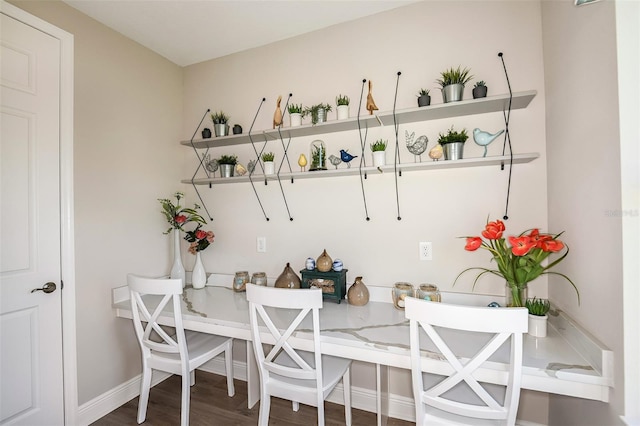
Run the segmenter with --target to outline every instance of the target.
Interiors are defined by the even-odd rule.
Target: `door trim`
[[[59,40],[61,48],[60,67],[60,187],[61,275],[64,285],[61,296],[62,304],[62,321],[64,412],[65,424],[70,425],[77,424],[78,408],[77,373],[75,278],[74,217],[73,210],[74,202],[73,179],[73,116],[74,76],[74,39],[73,35],[23,10],[4,1],[0,0],[0,12],[39,30]]]

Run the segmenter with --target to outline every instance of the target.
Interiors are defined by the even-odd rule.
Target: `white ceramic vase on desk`
[[[193,288],[196,289],[201,289],[205,287],[207,279],[205,269],[201,259],[201,254],[198,250],[196,253],[196,260],[193,268],[192,275],[191,279]]]
[[[170,276],[171,279],[181,279],[183,289],[185,286],[185,269],[183,265],[181,257],[180,242],[180,231],[177,229],[173,229],[174,241],[174,260],[173,265],[171,269]]]

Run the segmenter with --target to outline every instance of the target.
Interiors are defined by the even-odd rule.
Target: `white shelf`
[[[315,125],[305,125],[297,127],[284,127],[254,132],[252,135],[244,134],[204,139],[195,139],[191,141],[181,141],[181,145],[192,146],[198,149],[238,145],[251,143],[252,139],[254,143],[263,142],[275,139],[285,139],[297,137],[317,135],[358,129],[358,125],[362,129],[383,125],[394,125],[394,115],[393,110],[372,115],[361,116],[359,121],[356,117],[343,120],[335,120]],[[471,99],[443,104],[436,104],[424,107],[406,109],[395,111],[395,117],[399,124],[433,120],[468,115],[505,111],[509,105],[509,94],[505,94],[477,99]],[[535,90],[514,93],[511,102],[511,110],[526,108],[537,94]]]
[[[510,156],[490,156],[455,160],[425,161],[417,163],[404,163],[397,166],[398,170],[406,172],[425,170],[433,170],[463,168],[486,166],[494,166],[509,165],[510,161]],[[297,179],[334,177],[359,175],[359,169],[356,164],[348,168],[342,164],[343,168],[333,169],[329,169],[325,171],[282,173],[279,175],[281,181],[286,181],[292,178]],[[182,180],[181,183],[200,185],[214,185],[247,182],[251,182],[249,175],[226,178],[217,177],[211,178],[203,178]],[[531,162],[539,157],[539,153],[529,153],[525,154],[513,154],[513,164],[522,164]],[[394,173],[394,164],[381,167],[381,171],[374,167],[363,167],[362,171],[367,174]],[[264,182],[265,176],[261,174],[253,174],[251,178],[254,182]],[[266,176],[267,181],[277,181],[277,175]]]

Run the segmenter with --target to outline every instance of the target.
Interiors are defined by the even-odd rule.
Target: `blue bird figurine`
[[[483,131],[478,128],[473,129],[473,135],[475,143],[479,145],[484,147],[484,152],[483,157],[486,157],[487,153],[487,146],[494,140],[504,132],[504,129],[494,134],[484,131]]]
[[[348,169],[350,166],[350,161],[357,157],[350,154],[346,151],[344,150],[340,150],[341,158],[341,160],[345,163],[347,163]]]

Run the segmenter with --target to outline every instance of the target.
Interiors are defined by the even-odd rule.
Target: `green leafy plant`
[[[324,170],[323,166],[326,161],[326,154],[325,150],[321,147],[313,147],[312,152],[312,162],[310,170]]]
[[[474,88],[481,87],[486,87],[486,85],[485,81],[481,80],[477,82],[476,82],[474,86]]]
[[[273,152],[269,152],[267,153],[263,153],[261,159],[262,157],[263,162],[273,162],[275,156]]]
[[[230,118],[229,116],[222,111],[218,111],[220,112],[215,112],[211,114],[211,118],[213,123],[216,124],[227,124]]]
[[[344,96],[340,94],[336,98],[336,103],[338,106],[345,105],[349,105],[350,101],[349,97],[345,95]]]
[[[461,65],[456,68],[457,69],[451,68],[442,72],[441,73],[441,78],[435,81],[443,88],[446,86],[454,84],[462,84],[463,86],[474,77],[468,73],[471,71],[467,68],[461,69]]]
[[[539,299],[535,298],[526,300],[525,305],[531,315],[540,316],[545,316],[550,309],[550,302],[546,299]]]
[[[428,96],[430,92],[430,90],[428,89],[421,89],[418,94],[417,96],[419,97],[422,96]]]
[[[318,112],[321,108],[325,110],[325,114],[332,111],[332,106],[328,104],[319,103],[321,104],[314,105],[310,107],[306,107],[304,111],[303,116],[311,115],[312,124],[314,125],[317,124],[318,120]]]
[[[441,146],[450,143],[461,142],[465,143],[468,138],[468,136],[465,129],[459,132],[454,130],[452,126],[447,132],[446,134],[439,133],[439,137],[438,142]]]
[[[385,151],[387,146],[387,141],[381,139],[377,139],[374,143],[370,144],[371,149],[373,152],[380,151]]]
[[[301,104],[291,104],[288,106],[288,110],[289,114],[292,114],[297,113],[302,114],[303,112],[303,105]]]
[[[163,234],[169,234],[173,229],[183,231],[183,226],[190,222],[195,222],[201,224],[206,224],[206,220],[195,211],[201,207],[195,203],[193,208],[188,208],[180,206],[180,201],[185,195],[181,192],[177,192],[173,195],[177,200],[175,206],[172,201],[168,199],[157,199],[161,204],[163,209],[162,212],[170,226]]]
[[[237,165],[237,156],[233,155],[223,155],[217,160],[219,164]]]

